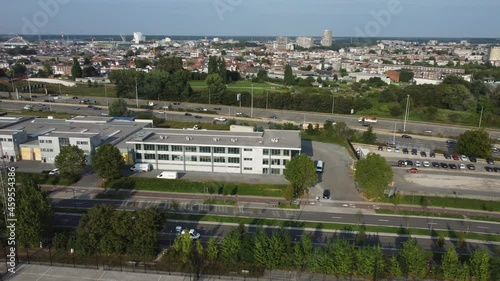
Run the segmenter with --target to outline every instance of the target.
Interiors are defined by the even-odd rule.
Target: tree
[[[293,255],[294,261],[295,266],[301,271],[302,271],[306,268],[309,257],[313,254],[314,246],[312,242],[311,237],[308,235],[302,235],[301,240],[297,243],[295,244],[294,249]]]
[[[360,160],[356,163],[356,167],[355,180],[364,191],[365,196],[369,198],[378,198],[384,195],[385,190],[393,179],[394,174],[391,166],[386,162],[385,158],[379,155],[380,154],[369,153],[366,158]]]
[[[98,252],[109,252],[104,246],[108,244],[106,240],[103,240],[107,233],[112,232],[112,226],[109,222],[109,218],[113,216],[114,211],[112,206],[108,204],[103,204],[91,208],[81,219],[76,232],[76,247],[75,251],[78,255],[85,256],[93,255]]]
[[[390,259],[389,262],[389,273],[391,277],[400,277],[403,275],[403,271],[402,270],[401,265],[398,260],[396,256],[393,255]]]
[[[43,237],[49,233],[53,211],[50,199],[47,192],[41,190],[37,183],[30,178],[26,177],[20,181],[21,187],[17,187],[16,202],[16,219],[17,217],[16,231],[17,235],[16,240],[16,244],[22,247],[38,247],[43,239]]]
[[[98,148],[95,155],[92,159],[92,167],[96,172],[98,176],[108,181],[112,180],[117,179],[123,175],[121,171],[125,163],[123,157],[120,152],[119,149],[109,143],[105,143]]]
[[[295,77],[293,76],[293,72],[291,67],[288,63],[285,68],[284,74],[284,78],[285,86],[290,86],[295,84]]]
[[[348,243],[344,238],[338,238],[333,241],[329,241],[326,246],[328,253],[332,256],[331,261],[332,259],[332,264],[334,268],[334,273],[337,277],[342,276],[347,276],[351,274],[354,267],[354,247]]]
[[[218,246],[214,238],[212,237],[210,237],[208,241],[206,252],[207,258],[209,262],[209,263],[213,263],[217,260],[219,252]]]
[[[180,70],[183,70],[183,67],[182,58],[173,56],[174,57],[164,57],[160,58],[157,67],[158,70],[162,70],[167,72],[170,74],[172,74]]]
[[[25,65],[20,63],[15,63],[17,64],[12,65],[12,77],[17,77],[26,75],[27,69]]]
[[[94,67],[94,66],[89,65],[91,66],[85,66],[82,71],[82,77],[93,77],[97,76],[97,71]]]
[[[305,154],[298,154],[291,159],[291,161],[286,164],[286,168],[284,172],[285,178],[290,182],[293,187],[295,193],[294,196],[295,199],[307,192],[311,186],[317,182],[316,168],[312,159]]]
[[[119,98],[121,99],[116,100],[109,105],[109,115],[115,117],[123,117],[128,116],[128,110],[126,101],[123,98]]]
[[[401,262],[402,270],[406,277],[408,277],[420,279],[424,277],[427,273],[428,253],[423,250],[417,243],[417,242],[414,238],[410,238],[404,243],[399,255]]]
[[[441,266],[443,274],[444,277],[449,280],[454,280],[459,277],[458,276],[459,269],[461,266],[459,259],[459,257],[456,252],[453,246],[447,249],[447,250],[443,256],[442,261],[442,266]]]
[[[398,105],[394,105],[389,108],[389,112],[391,115],[392,116],[396,117],[401,115],[402,113],[403,115],[403,107],[402,109],[401,105],[397,104]]]
[[[73,65],[71,70],[71,74],[73,78],[81,78],[82,76],[82,69],[78,60],[75,56],[73,59]]]
[[[473,252],[471,257],[470,260],[470,267],[472,275],[475,279],[477,281],[486,281],[491,280],[490,277],[490,257],[488,253],[484,250],[478,248]]]
[[[214,73],[207,76],[206,81],[211,101],[211,103],[222,103],[224,99],[225,91],[226,87],[224,81],[224,80],[218,73]]]
[[[477,130],[469,130],[459,135],[457,139],[457,152],[461,154],[483,158],[490,157],[492,154],[492,148],[493,143],[487,131],[482,129]]]
[[[414,78],[414,73],[410,71],[402,70],[401,69],[399,80],[400,82],[404,82],[406,83],[410,81]]]
[[[239,238],[239,234],[234,227],[223,239],[222,242],[220,255],[223,261],[229,264],[235,264],[239,262],[239,254],[241,247],[241,241]]]
[[[59,154],[56,156],[54,164],[58,168],[60,173],[63,178],[71,179],[75,180],[80,172],[86,167],[86,163],[87,157],[82,149],[75,145],[69,145],[62,148]]]
[[[375,144],[376,140],[377,140],[377,136],[373,131],[373,127],[371,126],[369,126],[367,131],[363,132],[361,136],[362,141],[367,144]]]
[[[218,68],[217,57],[215,56],[209,56],[208,69],[208,75],[216,73],[220,72],[218,70]]]
[[[356,267],[358,274],[366,278],[373,277],[377,272],[377,276],[384,271],[384,256],[382,251],[379,245],[371,247],[361,247],[357,249],[355,253]]]

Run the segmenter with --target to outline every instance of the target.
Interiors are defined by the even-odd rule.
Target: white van
[[[164,171],[158,175],[157,178],[168,179],[177,179],[178,177],[178,173],[176,172],[166,171]]]
[[[320,160],[319,160],[317,161],[316,162],[316,172],[322,173],[324,168],[324,162]]]
[[[147,172],[151,170],[152,170],[151,164],[143,163],[137,163],[129,169],[132,171],[137,172]]]

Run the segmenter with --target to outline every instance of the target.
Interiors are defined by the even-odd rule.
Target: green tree
[[[458,272],[461,265],[460,260],[459,262],[459,257],[454,248],[455,247],[449,247],[443,256],[442,261],[442,265],[441,267],[443,274],[444,277],[449,280],[456,280],[457,277],[458,279]]]
[[[373,131],[373,127],[371,126],[369,126],[367,131],[363,132],[361,136],[361,139],[364,143],[369,144],[375,144],[376,140],[377,140],[377,136]]]
[[[82,69],[78,60],[75,56],[73,59],[73,63],[71,71],[71,74],[73,78],[81,78],[83,73],[82,70]]]
[[[284,172],[284,176],[290,183],[293,187],[295,193],[293,198],[297,198],[307,192],[311,186],[317,182],[317,177],[316,168],[312,159],[305,154],[298,154],[291,159],[291,161],[286,164],[286,168]]]
[[[392,116],[396,117],[402,115],[403,113],[403,107],[402,109],[401,105],[397,104],[398,105],[394,105],[389,108],[389,112],[391,115]]]
[[[223,262],[225,262],[229,264],[235,264],[239,262],[239,254],[241,247],[241,241],[239,238],[239,234],[236,229],[237,228],[233,228],[222,240],[221,249],[220,255]]]
[[[389,261],[389,273],[391,277],[399,277],[403,276],[403,272],[401,266],[401,265],[396,256],[392,255]]]
[[[108,181],[112,180],[117,179],[122,176],[122,169],[125,163],[123,157],[120,152],[118,148],[108,143],[102,145],[96,150],[96,154],[92,159],[92,167],[96,172],[98,176]]]
[[[25,76],[27,71],[27,69],[25,65],[20,63],[15,63],[17,64],[12,65],[12,72],[11,76],[14,77]]]
[[[226,87],[224,81],[224,79],[217,73],[207,75],[206,82],[209,93],[208,94],[210,95],[211,103],[223,103],[225,92]]]
[[[63,253],[68,251],[69,250],[68,247],[69,238],[68,233],[64,232],[59,232],[55,234],[52,240],[52,248],[56,250],[56,252],[58,252]]]
[[[81,219],[76,232],[76,245],[75,254],[83,256],[88,256],[93,255],[98,252],[106,253],[110,251],[103,246],[110,244],[102,238],[112,231],[111,225],[109,222],[109,218],[113,216],[114,211],[112,206],[108,204],[103,204],[91,208]]]
[[[423,250],[418,244],[414,238],[410,238],[404,243],[399,255],[401,262],[403,272],[406,277],[415,278],[420,279],[424,277],[427,273],[428,253]]]
[[[262,266],[267,267],[269,262],[270,257],[269,248],[269,239],[266,234],[263,230],[262,228],[259,228],[254,238],[254,261],[258,264]]]
[[[208,69],[208,75],[212,74],[219,73],[218,68],[217,57],[215,56],[209,56]]]
[[[484,250],[478,248],[473,252],[471,257],[470,260],[470,267],[472,274],[476,281],[486,281],[490,280],[490,255]]]
[[[314,246],[312,242],[311,237],[308,235],[302,235],[301,239],[299,242],[295,244],[294,249],[293,255],[294,259],[294,265],[301,271],[305,270],[309,257],[313,254]]]
[[[357,249],[355,253],[356,269],[358,274],[366,278],[374,277],[376,272],[378,277],[384,270],[385,265],[384,262],[384,256],[382,251],[379,245],[371,247],[361,247]]]
[[[54,164],[58,168],[61,175],[64,178],[75,180],[80,172],[86,167],[86,163],[87,157],[82,149],[75,145],[69,145],[62,148],[60,152],[55,158]]]
[[[284,75],[284,80],[285,86],[290,86],[295,84],[295,78],[293,74],[293,72],[291,66],[287,64],[285,68]]]
[[[366,158],[359,160],[356,164],[355,180],[363,190],[365,195],[368,198],[379,198],[384,196],[384,192],[393,179],[394,174],[391,166],[386,162],[385,158],[377,154],[373,153],[369,153]]]
[[[217,260],[219,252],[219,249],[217,244],[214,238],[212,237],[210,237],[208,241],[206,252],[207,260],[208,258],[209,263],[213,263]]]
[[[109,115],[115,117],[123,117],[128,116],[128,109],[126,101],[122,98],[116,100],[109,105]]]
[[[223,57],[220,57],[217,63],[218,68],[218,72],[221,78],[223,79],[225,85],[227,82],[227,74],[226,65],[225,61]]]
[[[482,129],[477,130],[469,130],[459,135],[457,139],[457,152],[465,155],[479,157],[484,158],[492,156],[492,148],[493,143],[487,131]]]
[[[94,67],[90,65],[91,66],[85,66],[82,71],[82,77],[93,77],[97,76],[97,71]]]
[[[183,69],[182,57],[177,57],[173,56],[171,57],[164,57],[160,58],[157,67],[158,70],[162,70],[167,72],[170,74],[172,74],[178,71]]]
[[[160,211],[155,208],[148,208],[137,212],[133,219],[134,223],[132,229],[132,237],[130,245],[128,247],[128,253],[137,260],[143,260],[146,258],[153,258],[159,251],[159,232],[163,227],[163,219]]]
[[[331,259],[334,270],[334,274],[338,277],[345,276],[349,276],[354,268],[354,247],[346,240],[342,238],[340,238],[330,241],[327,245],[327,250],[332,257]]]
[[[47,192],[41,190],[37,183],[27,176],[26,178],[19,179],[21,187],[17,187],[16,210],[15,214],[17,219],[16,228],[16,245],[23,247],[38,247],[43,239],[43,237],[49,233],[53,211],[50,199]],[[5,206],[4,210],[8,210]]]

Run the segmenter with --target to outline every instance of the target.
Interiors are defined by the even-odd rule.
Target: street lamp
[[[404,121],[403,132],[406,132],[406,124],[409,114],[409,107],[410,99],[409,101],[410,96],[408,93],[407,98],[406,107]]]
[[[485,107],[481,106],[481,110],[479,123],[478,127],[480,128],[481,127],[483,112],[484,108]]]

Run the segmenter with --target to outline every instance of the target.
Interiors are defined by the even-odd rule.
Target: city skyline
[[[496,38],[500,35],[495,28],[500,21],[496,16],[500,3],[492,0],[485,0],[478,4],[463,0],[446,0],[436,3],[430,0],[415,1],[393,0],[314,0],[306,2],[295,0],[255,0],[251,1],[239,0],[194,0],[186,1],[174,0],[167,3],[157,0],[140,1],[136,0],[121,1],[113,0],[96,1],[70,0],[53,0],[41,1],[29,0],[30,6],[24,3],[9,3],[9,9],[2,9],[0,20],[0,33],[26,35],[49,34],[93,34],[97,35],[122,34],[130,36],[133,32],[140,31],[144,34],[168,34],[174,36],[309,36],[320,37],[323,30],[332,30],[335,37],[435,37],[458,38]]]

